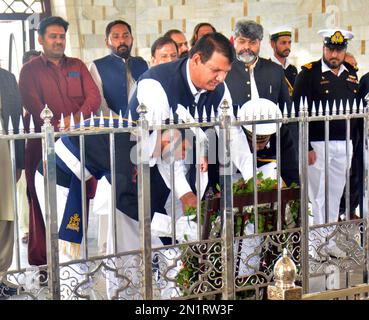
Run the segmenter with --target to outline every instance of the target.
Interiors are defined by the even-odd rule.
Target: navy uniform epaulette
[[[315,61],[308,63],[302,66],[301,69],[304,70],[304,69],[306,70],[310,70],[317,66],[318,64],[319,66],[319,61]]]
[[[357,72],[358,71],[358,67],[357,66],[352,64],[345,61],[344,64],[345,67],[350,70],[354,72]]]
[[[317,68],[320,68],[321,64],[320,65],[320,60],[316,61],[314,61],[306,64],[301,67],[301,70],[304,71],[310,71]]]
[[[308,63],[304,65],[300,68],[305,69],[311,69],[313,67],[313,63]]]

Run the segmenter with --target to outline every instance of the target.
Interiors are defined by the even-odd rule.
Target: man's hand
[[[200,157],[200,171],[203,172],[207,172],[208,170],[208,157]]]
[[[314,150],[310,150],[312,151],[309,151],[308,156],[308,165],[314,165],[316,161],[317,158],[316,153]]]
[[[197,199],[196,195],[193,192],[189,192],[185,194],[180,198],[182,205],[183,208],[186,208],[186,206],[192,207],[196,207],[197,203]]]

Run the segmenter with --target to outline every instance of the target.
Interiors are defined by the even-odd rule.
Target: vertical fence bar
[[[14,233],[15,237],[14,241],[15,249],[16,267],[18,271],[20,268],[20,249],[19,240],[20,242],[19,235],[19,222],[18,205],[17,201],[16,174],[17,169],[16,168],[16,160],[15,145],[15,141],[16,140],[12,139],[9,141],[10,149],[11,170],[11,174],[13,197],[14,222]],[[13,135],[13,130],[9,128],[9,135]],[[9,124],[12,120],[11,117],[10,119],[9,117]]]
[[[329,108],[328,103],[325,112],[325,123],[324,121],[325,127],[325,146],[324,144],[325,150],[325,171],[324,169],[325,175],[325,223],[329,223],[329,182],[330,184],[329,177],[329,123],[330,125],[329,118]]]
[[[308,204],[308,169],[309,135],[308,131],[309,127],[309,119],[308,106],[304,106],[300,105],[299,118],[299,159],[300,189],[301,207],[300,211],[301,217],[301,249],[302,255],[301,259],[302,263],[302,285],[304,294],[309,292],[309,227]]]
[[[277,117],[276,122],[276,151],[277,171],[277,231],[281,231],[282,227],[282,223],[281,204],[281,143],[280,138],[281,140],[280,131],[280,126]]]
[[[84,242],[82,258],[84,259],[88,259],[88,221],[87,212],[86,197],[85,164],[85,137],[83,133],[79,136],[80,154],[81,179],[80,177],[81,184],[81,192],[82,210],[82,214],[83,236],[83,244]]]
[[[54,129],[51,123],[51,119],[53,115],[50,109],[46,105],[40,115],[44,123],[42,128],[44,135],[44,139],[42,139],[43,159],[44,179],[45,201],[46,233],[47,255],[47,260],[49,276],[49,284],[52,300],[60,300],[60,288],[59,265],[58,229],[57,212],[56,180],[55,140]]]
[[[368,163],[369,157],[369,101],[369,95],[365,95],[365,104],[366,106],[364,114],[364,128],[363,132],[364,138],[363,142],[364,152],[363,151],[365,173],[364,176],[364,187],[363,191],[366,195],[366,204],[363,200],[363,206],[366,207],[363,211],[363,217],[366,222],[366,225],[363,237],[363,248],[367,248],[368,244],[369,232],[368,228],[369,226],[369,167]],[[369,283],[369,261],[368,250],[364,250],[364,255],[366,263],[366,269],[364,273],[364,282]]]
[[[350,221],[350,209],[351,211],[350,204],[350,170],[351,164],[350,166],[351,161],[350,152],[349,154],[351,140],[350,139],[350,116],[346,115],[347,119],[346,120],[346,161],[347,165],[346,170],[346,185],[345,194],[346,214],[346,221]]]
[[[258,193],[257,168],[257,147],[256,126],[256,118],[254,115],[253,119],[252,128],[252,144],[253,166],[253,184],[254,194],[253,192],[254,200],[254,233],[257,234],[259,233],[259,228],[258,207]]]
[[[137,122],[137,139],[138,144],[137,152],[138,188],[139,225],[141,248],[143,264],[142,266],[143,270],[143,298],[146,300],[153,300],[152,273],[151,225],[150,182],[150,172],[148,148],[149,132],[149,127],[148,122],[145,117],[147,110],[146,105],[140,104],[137,109],[137,111],[140,116]]]
[[[117,214],[116,207],[116,175],[115,142],[115,136],[113,131],[109,135],[110,145],[109,143],[110,151],[110,158],[111,180],[111,210],[110,214],[112,215],[111,225],[111,229],[113,233],[113,251],[116,255],[118,251],[117,246],[117,239],[116,218],[116,212]]]
[[[234,237],[233,199],[232,171],[231,150],[230,146],[231,142],[230,132],[231,130],[231,116],[228,114],[230,106],[226,100],[224,100],[221,105],[222,113],[219,118],[220,122],[220,135],[219,139],[221,144],[220,147],[223,153],[223,157],[224,173],[220,176],[221,188],[221,208],[223,216],[222,245],[222,256],[223,272],[222,276],[223,284],[223,291],[222,298],[226,300],[231,300],[235,298],[234,273],[234,245],[233,241]]]
[[[200,143],[199,138],[200,140],[199,130],[201,130],[198,126],[195,130],[196,134],[195,133],[196,141],[196,160],[195,158],[196,164],[196,181],[197,201],[197,205],[196,203],[197,208],[198,234],[198,241],[202,240],[201,233],[201,226],[200,228],[201,222],[201,193],[200,172],[200,166],[201,166],[200,162],[201,152],[200,147]]]
[[[346,222],[350,221],[350,210],[351,212],[350,203],[350,175],[351,159],[349,149],[350,151],[350,141],[351,143],[350,136],[350,110],[349,108],[347,109],[346,120],[346,165],[347,163],[345,175],[346,174],[345,196],[346,214]],[[346,284],[346,288],[350,287],[350,273],[346,271],[345,280]],[[346,235],[346,236],[346,241],[350,240],[348,235]],[[353,155],[353,149],[352,147],[352,151],[351,155]]]
[[[175,169],[174,171],[175,161],[174,154],[175,150],[174,135],[174,130],[170,128],[170,179],[171,201],[171,210],[172,232],[172,245],[176,244],[176,200],[177,202],[175,191]],[[174,120],[173,117],[170,117],[170,124],[174,124]],[[173,114],[171,110],[171,114]],[[185,210],[185,208],[182,209]]]

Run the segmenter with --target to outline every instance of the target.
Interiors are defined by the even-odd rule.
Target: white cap
[[[276,114],[280,118],[282,118],[282,114],[280,110],[276,104],[269,100],[264,98],[259,98],[255,99],[252,99],[242,105],[239,116],[241,120],[247,118],[249,120],[253,120],[255,115],[256,120],[260,120],[261,115],[266,121],[270,115],[272,115],[272,119],[276,119]],[[256,135],[270,135],[276,133],[276,124],[271,122],[272,123],[256,124]],[[252,132],[253,126],[251,125],[245,125],[244,127],[247,131]],[[281,122],[279,125],[281,126]]]
[[[323,29],[318,31],[318,34],[324,38],[324,43],[325,45],[334,47],[337,46],[346,46],[347,44],[347,40],[351,40],[354,36],[354,33],[350,31],[338,28],[336,29]]]
[[[288,26],[279,26],[271,30],[270,31],[270,39],[275,39],[281,36],[292,36],[292,28]]]

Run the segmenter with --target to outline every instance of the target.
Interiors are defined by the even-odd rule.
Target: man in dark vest
[[[274,53],[270,60],[283,67],[290,96],[292,96],[295,79],[298,73],[296,67],[290,63],[288,57],[291,51],[292,29],[289,27],[279,27],[270,31],[270,44],[273,49]]]
[[[105,42],[111,53],[105,57],[95,60],[90,67],[90,71],[100,91],[102,98],[102,102],[101,109],[105,115],[109,114],[110,110],[117,114],[120,112],[124,115],[126,111],[130,97],[133,92],[134,85],[137,80],[148,68],[147,63],[140,57],[132,57],[131,52],[133,41],[131,27],[127,22],[120,20],[115,20],[108,24],[105,31],[106,37]]]
[[[329,29],[318,31],[324,40],[322,59],[306,64],[296,79],[293,97],[296,105],[302,97],[307,97],[309,115],[311,112],[314,101],[317,112],[320,102],[327,113],[331,114],[335,106],[338,111],[340,103],[349,104],[350,108],[347,112],[351,112],[354,101],[358,97],[359,84],[355,68],[344,61],[348,40],[353,38],[353,33],[349,31],[340,29]],[[309,198],[312,203],[313,219],[314,224],[321,224],[334,222],[338,221],[340,199],[346,182],[346,168],[351,166],[352,146],[351,140],[347,151],[346,148],[346,125],[344,120],[330,121],[328,146],[329,150],[329,219],[325,222],[325,130],[323,121],[315,121],[310,123],[309,128],[308,180],[309,184]],[[342,251],[330,245],[326,247],[327,253],[337,256],[342,256]],[[350,139],[353,138],[357,129],[356,120],[352,119]],[[348,164],[346,158],[348,153],[351,158]]]
[[[215,114],[221,115],[220,104],[226,99],[231,106],[232,102],[227,86],[224,81],[234,59],[234,55],[232,46],[228,39],[219,33],[211,33],[202,37],[191,50],[188,58],[183,58],[176,61],[153,67],[142,76],[137,85],[137,91],[130,102],[129,109],[135,121],[138,117],[136,109],[140,103],[146,105],[148,112],[146,116],[149,121],[159,123],[169,117],[171,112],[176,113],[179,109],[188,108],[190,114],[194,119],[197,112],[199,119],[210,119],[212,107]],[[233,127],[231,136],[232,161],[246,180],[252,176],[252,159],[249,147],[241,128]],[[187,205],[196,207],[196,199],[194,186],[188,183],[185,174],[184,164],[177,164],[175,172],[175,190],[177,198],[181,200],[183,207]],[[209,181],[213,174],[209,172]],[[207,163],[204,170],[207,171]],[[229,114],[233,116],[230,109]],[[208,160],[204,159],[204,164]]]

